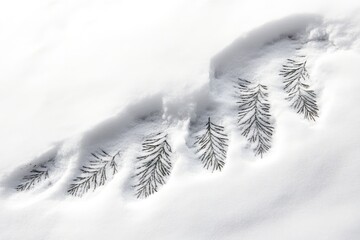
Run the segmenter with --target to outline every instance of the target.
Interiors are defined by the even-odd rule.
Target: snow
[[[97,239],[292,239],[356,239],[360,237],[360,214],[358,202],[360,198],[359,125],[359,94],[360,32],[359,3],[347,0],[340,4],[334,1],[226,1],[164,1],[55,1],[50,2],[34,1],[9,1],[0,3],[0,107],[2,114],[0,125],[1,158],[0,165],[0,239],[44,239],[48,240]],[[272,119],[275,128],[270,151],[262,158],[254,156],[252,148],[241,134],[236,122],[236,93],[233,87],[238,77],[268,85]],[[173,152],[173,169],[167,183],[155,194],[145,199],[136,199],[133,188],[135,163],[145,136],[166,130]],[[310,84],[317,94],[320,116],[315,123],[304,119],[286,101],[279,72],[286,59],[298,54],[307,55]],[[73,179],[80,174],[80,168],[88,163],[92,152],[101,149],[114,153],[120,149],[119,171],[105,185],[87,193],[81,198],[70,196],[66,192]],[[204,169],[194,153],[193,140],[210,115],[215,122],[223,125],[229,137],[229,150],[223,171],[213,173]],[[56,160],[51,167],[50,178],[29,191],[18,192],[14,189],[33,164],[40,164],[54,156]]]

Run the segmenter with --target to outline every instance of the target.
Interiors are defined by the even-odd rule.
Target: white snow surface
[[[0,1],[0,160],[0,240],[76,240],[81,239],[174,240],[262,240],[266,239],[283,240],[353,240],[360,239],[360,109],[358,105],[360,101],[360,4],[355,1],[306,1],[164,0],[147,1],[143,0],[105,1],[88,0],[68,1],[19,1]],[[239,77],[268,86],[272,122],[275,128],[270,151],[261,157],[255,155],[237,125],[236,92],[233,87]],[[145,199],[137,199],[134,194],[133,175],[143,138],[159,131],[166,131],[173,150],[171,175],[157,193]],[[287,59],[303,54],[307,57],[312,89],[316,91],[320,117],[314,122],[304,119],[287,103],[279,71]],[[120,150],[119,172],[104,185],[80,198],[67,194],[68,187],[91,158],[90,154],[100,148],[112,153]],[[229,137],[228,153],[224,169],[213,173],[203,168],[195,154],[192,145],[194,137],[210,117],[224,126]],[[55,159],[50,172],[50,178],[29,191],[19,192],[14,189],[33,165],[42,163],[55,155]]]

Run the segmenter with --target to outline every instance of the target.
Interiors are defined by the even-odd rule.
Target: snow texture
[[[56,0],[49,2],[0,3],[1,56],[0,61],[0,105],[2,112],[0,135],[2,160],[0,164],[0,239],[12,240],[147,239],[231,240],[296,239],[340,240],[360,238],[360,180],[359,107],[360,21],[354,3],[345,1],[341,7],[329,7],[330,2],[306,1],[296,7],[286,1],[271,2],[274,12],[257,12],[260,1],[153,1],[86,1],[66,2]],[[247,96],[237,90],[239,78],[267,92],[263,96],[271,106],[246,102],[247,106],[260,106],[266,125],[271,127],[266,138],[266,151],[256,154],[254,128],[245,136],[239,120],[239,98]],[[289,59],[306,58],[306,84],[316,97],[317,116],[309,120],[289,103],[282,72]],[[222,156],[220,171],[207,170],[197,152],[196,139],[211,119],[226,137],[226,150]],[[141,192],[141,176],[146,180],[148,192]],[[148,164],[154,164],[150,172],[142,170]],[[83,184],[79,190],[73,190],[77,183]],[[246,121],[245,114],[240,113],[241,121]],[[21,16],[11,16],[15,12]]]

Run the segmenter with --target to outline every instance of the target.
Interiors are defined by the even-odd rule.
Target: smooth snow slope
[[[0,166],[0,239],[252,239],[356,239],[360,237],[360,216],[358,204],[360,199],[359,172],[360,136],[358,103],[360,50],[360,22],[357,14],[346,9],[357,6],[351,2],[341,10],[310,1],[294,6],[287,2],[275,1],[270,6],[277,10],[257,15],[258,3],[227,1],[195,1],[190,4],[183,1],[134,1],[112,2],[80,1],[76,3],[54,1],[48,4],[23,2],[21,8],[12,3],[3,4],[1,29],[6,35],[2,40],[0,105],[5,116],[1,120],[2,159]],[[236,92],[233,87],[239,77],[268,86],[274,132],[271,150],[261,158],[255,156],[236,125]],[[174,153],[172,173],[166,184],[153,196],[139,200],[134,197],[132,176],[142,140],[146,135],[167,130]],[[306,121],[286,103],[279,71],[286,60],[300,54],[307,56],[312,88],[316,91],[320,112],[317,122]],[[90,160],[90,153],[101,148],[114,152],[120,149],[119,172],[103,186],[78,198],[69,196],[66,191],[73,178],[79,175],[79,168]],[[209,117],[225,126],[230,139],[225,168],[217,174],[203,169],[192,148],[193,138]],[[56,160],[51,166],[50,179],[27,192],[16,192],[15,187],[33,164],[41,163],[56,155]],[[10,16],[11,9],[23,14],[18,19]]]

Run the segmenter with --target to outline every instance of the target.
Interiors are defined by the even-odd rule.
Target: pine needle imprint
[[[271,140],[273,133],[274,128],[271,123],[270,118],[271,118],[270,111],[270,104],[268,103],[268,99],[267,86],[259,84],[255,86],[251,86],[251,84],[249,81],[239,78],[238,85],[235,87],[239,90],[238,113],[238,123],[242,131],[242,135],[245,136],[250,143],[255,143],[256,145],[255,150],[254,148],[255,155],[260,155],[261,157],[270,149],[271,145]]]
[[[145,198],[158,191],[159,186],[166,184],[166,179],[170,174],[172,166],[171,159],[170,159],[172,151],[170,146],[167,140],[167,135],[162,133],[158,133],[152,137],[150,137],[142,143],[142,155],[137,158],[139,166],[137,167],[136,172],[134,177],[137,178],[137,184],[134,186],[136,190],[136,194],[137,198]]]
[[[20,183],[16,188],[17,191],[23,191],[33,189],[36,184],[41,182],[49,178],[49,175],[47,167],[44,165],[40,165],[40,166],[35,168],[30,171],[30,174],[23,177],[24,182]]]
[[[296,61],[292,59],[287,59],[287,63],[283,65],[280,75],[284,77],[283,83],[285,84],[284,89],[289,96],[285,99],[291,102],[292,107],[296,110],[298,114],[303,114],[305,119],[311,120],[315,121],[319,111],[318,106],[316,100],[316,95],[314,91],[309,89],[309,85],[304,83],[309,79],[309,74],[306,68],[307,61]]]
[[[204,168],[209,169],[210,167],[213,171],[217,170],[221,171],[225,164],[226,157],[228,144],[227,145],[228,139],[227,135],[224,132],[224,127],[219,125],[214,124],[209,117],[208,121],[205,125],[206,130],[204,134],[198,137],[194,144],[197,149],[196,153],[200,154],[200,159],[203,164]]]
[[[67,191],[70,195],[81,197],[92,188],[94,190],[98,187],[104,185],[108,179],[107,177],[107,173],[109,170],[113,176],[118,172],[117,168],[118,166],[116,162],[116,158],[120,156],[120,151],[113,155],[108,154],[107,152],[101,149],[100,151],[95,153],[90,153],[95,159],[91,160],[88,166],[83,166],[80,170],[84,176],[81,176],[74,179],[74,183],[72,183]]]
[[[35,186],[37,184],[44,181],[49,178],[49,164],[55,163],[54,162],[56,157],[52,157],[54,158],[51,158],[47,161],[39,165],[34,165],[33,168],[30,172],[30,174],[23,177],[23,182],[19,184],[16,188],[17,191],[25,191],[33,189]]]

